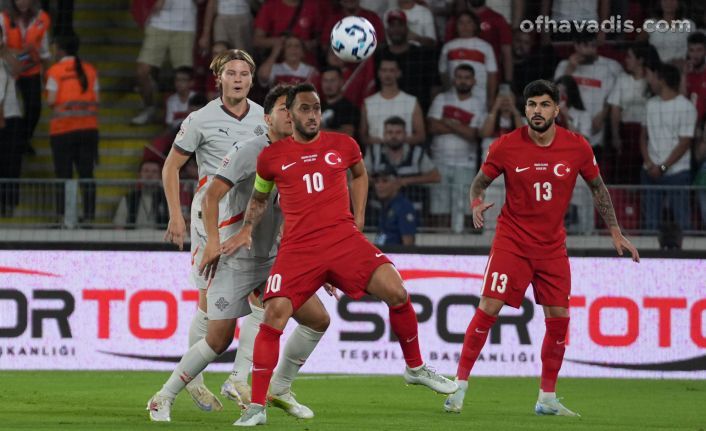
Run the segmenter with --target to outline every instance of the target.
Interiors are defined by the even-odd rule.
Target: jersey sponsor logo
[[[519,173],[524,171],[530,169],[530,167],[523,167],[525,168],[516,167],[515,170],[515,172]]]
[[[254,129],[253,133],[258,136],[263,135],[265,132],[262,126],[260,125],[259,125]]]
[[[554,167],[553,171],[556,176],[558,177],[562,177],[570,173],[571,169],[568,167],[566,163],[557,163]]]
[[[540,171],[545,171],[548,169],[549,163],[543,162],[541,163],[536,163],[534,164],[535,170]]]
[[[218,132],[221,133],[222,133],[227,136],[229,136],[229,128],[218,128]]]
[[[301,161],[302,159],[304,163],[308,163],[315,162],[317,159],[318,158],[318,154],[313,154],[311,155],[307,155],[301,156]]]
[[[378,258],[384,255],[384,253],[377,253],[376,252],[375,257]]]
[[[292,166],[297,163],[296,161],[289,164],[282,164],[281,167],[282,171],[284,171],[291,167]]]
[[[338,166],[342,164],[342,159],[340,155],[337,151],[330,151],[325,154],[324,159],[327,164],[334,167]]]

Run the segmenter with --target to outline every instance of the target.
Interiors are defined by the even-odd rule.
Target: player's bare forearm
[[[202,203],[202,218],[208,241],[215,241],[216,244],[220,244],[220,241],[218,225],[219,215],[219,202],[226,193],[230,190],[231,186],[223,181],[216,177],[211,183],[206,191],[206,193]]]
[[[169,152],[162,171],[162,180],[169,211],[170,218],[173,218],[181,214],[181,210],[179,194],[179,172],[182,166],[185,164],[189,157],[188,155],[182,154],[173,148]]]
[[[600,175],[588,183],[592,193],[594,204],[607,226],[612,230],[616,229],[620,230],[610,195]]]
[[[355,221],[358,228],[362,230],[367,199],[368,183],[368,173],[362,160],[351,167],[351,172],[353,177],[351,183],[351,197]]]
[[[264,193],[253,189],[253,193],[247,207],[243,224],[243,229],[252,229],[259,224],[263,217],[267,208],[269,193]]]
[[[485,191],[489,186],[489,185],[494,181],[480,170],[472,182],[470,189],[470,198],[472,202],[476,199],[484,200],[485,195]]]

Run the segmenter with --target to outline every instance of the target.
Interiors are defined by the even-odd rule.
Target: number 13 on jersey
[[[548,201],[552,199],[552,186],[550,182],[546,182],[542,183],[538,182],[534,182],[533,186],[535,190],[535,196],[537,201]]]

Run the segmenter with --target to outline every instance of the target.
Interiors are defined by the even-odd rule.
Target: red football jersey
[[[505,174],[506,201],[499,217],[493,247],[531,258],[550,258],[566,255],[565,242],[566,234],[563,222],[579,172],[587,182],[594,179],[600,174],[591,147],[582,135],[557,126],[554,141],[548,147],[541,147],[535,144],[528,135],[528,125],[501,137],[490,146],[488,155],[481,169],[490,179]]]
[[[276,142],[263,150],[258,157],[257,166],[257,174],[265,180],[274,181],[280,195],[280,205],[285,219],[282,247],[308,247],[335,240],[341,236],[357,231],[350,208],[350,201],[347,180],[347,170],[362,159],[359,147],[355,140],[344,134],[321,131],[318,139],[308,144],[300,143],[289,137]]]

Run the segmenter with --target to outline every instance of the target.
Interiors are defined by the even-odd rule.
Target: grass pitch
[[[538,378],[472,378],[463,414],[446,414],[442,409],[444,397],[417,386],[406,387],[401,377],[304,376],[293,385],[299,400],[313,408],[317,417],[308,421],[299,421],[274,408],[268,409],[268,424],[258,430],[342,431],[347,430],[405,431],[410,430],[591,430],[706,430],[706,381],[656,380],[560,379],[558,388],[568,408],[582,413],[582,418],[538,417],[532,412],[537,393]],[[157,391],[168,376],[167,372],[16,372],[0,371],[0,430],[75,430],[233,430],[232,423],[239,414],[234,404],[220,397],[226,406],[222,412],[206,413],[197,409],[186,392],[181,393],[172,408],[172,423],[151,423],[145,410],[146,400]],[[206,383],[215,392],[226,377],[224,373],[206,373]]]

